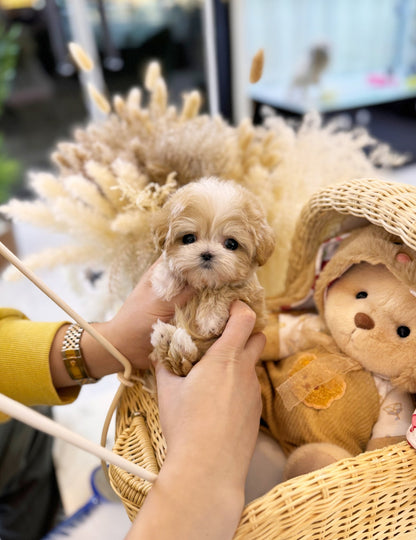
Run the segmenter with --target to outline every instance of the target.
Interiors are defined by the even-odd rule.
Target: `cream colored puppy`
[[[156,239],[163,251],[161,264],[156,266],[152,278],[152,285],[157,295],[168,300],[175,296],[188,284],[197,292],[185,306],[176,309],[175,315],[170,323],[156,322],[150,341],[154,347],[151,360],[165,362],[175,374],[186,375],[194,364],[221,334],[229,316],[230,304],[237,299],[243,300],[257,313],[257,320],[254,332],[259,331],[265,326],[265,311],[264,292],[257,279],[256,269],[267,261],[274,248],[274,235],[259,204],[253,194],[233,181],[225,181],[211,176],[186,185],[176,191],[168,200],[161,211],[154,228]]]

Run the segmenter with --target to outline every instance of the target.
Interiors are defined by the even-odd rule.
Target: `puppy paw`
[[[190,370],[192,366],[198,359],[198,349],[189,334],[182,328],[178,328],[175,326],[158,320],[153,326],[153,331],[151,335],[151,343],[154,349],[150,356],[152,361],[161,362],[171,371],[180,376],[185,376]]]
[[[190,335],[183,328],[177,328],[172,337],[169,350],[169,357],[173,371],[179,375],[183,376],[187,375],[195,362],[198,360],[198,350]]]
[[[150,338],[151,344],[154,347],[154,351],[152,353],[152,360],[157,361],[163,361],[168,355],[171,342],[176,329],[176,327],[170,324],[158,320],[153,326],[153,331]]]

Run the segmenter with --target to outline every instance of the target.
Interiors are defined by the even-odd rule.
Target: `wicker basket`
[[[302,539],[319,540],[364,539],[385,540],[404,537],[409,540],[416,537],[416,452],[406,442],[340,461],[324,469],[280,483],[263,496],[245,506],[235,539],[293,540]],[[270,305],[277,308],[282,301],[293,304],[306,296],[313,281],[316,253],[323,240],[368,221],[398,235],[411,249],[416,249],[416,187],[372,179],[362,179],[326,188],[318,192],[304,208],[299,220],[290,256],[286,290],[280,298],[269,298]],[[159,424],[157,403],[154,396],[139,383],[123,392],[117,414],[115,452],[157,474],[165,458],[166,446]],[[110,481],[125,505],[129,517],[133,519],[152,485],[114,466],[110,466]]]

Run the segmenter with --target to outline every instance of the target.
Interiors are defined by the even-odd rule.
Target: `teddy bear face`
[[[360,363],[365,369],[391,379],[397,378],[402,372],[416,369],[416,298],[405,284],[400,281],[382,264],[374,265],[361,263],[352,267],[330,286],[327,292],[324,315],[327,326],[338,347],[345,353]]]

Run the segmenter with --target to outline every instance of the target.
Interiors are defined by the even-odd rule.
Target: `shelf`
[[[303,114],[309,110],[314,109],[324,113],[364,107],[412,98],[416,98],[416,74],[409,77],[387,76],[383,74],[372,73],[368,74],[353,75],[329,79],[325,79],[319,87],[310,87],[305,90],[301,88],[290,88],[290,83],[283,84],[271,81],[261,81],[249,87],[249,96],[252,100],[291,112],[299,114]]]

